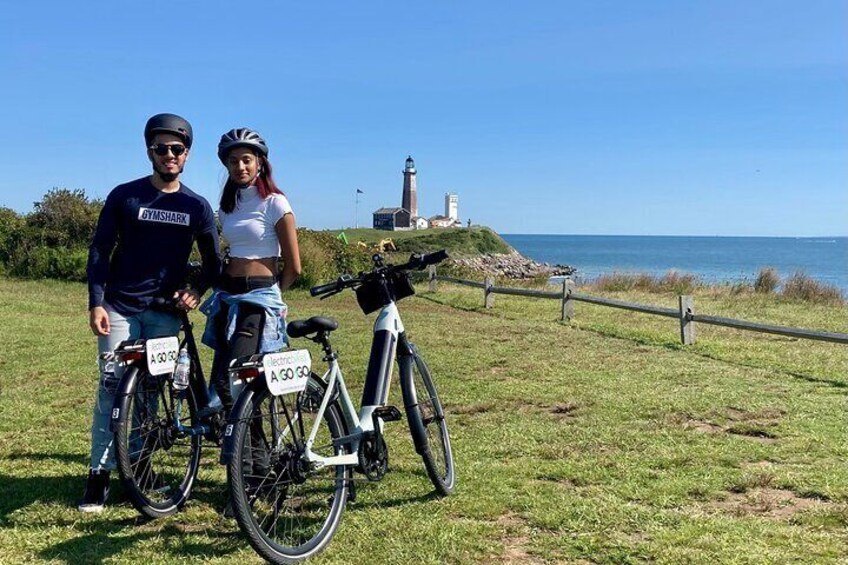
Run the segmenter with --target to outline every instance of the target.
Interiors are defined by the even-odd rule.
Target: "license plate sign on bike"
[[[173,372],[177,361],[179,342],[176,336],[161,338],[147,340],[145,345],[147,358],[148,372],[152,375],[156,375],[167,374]]]
[[[308,350],[302,349],[270,354],[266,354],[263,358],[263,365],[266,382],[269,390],[273,395],[278,396],[283,394],[301,391],[305,388],[311,371],[311,357]]]

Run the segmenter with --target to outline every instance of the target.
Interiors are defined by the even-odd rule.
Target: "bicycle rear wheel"
[[[228,482],[236,520],[253,548],[266,560],[273,563],[294,563],[317,554],[328,544],[340,523],[347,499],[350,468],[341,465],[311,466],[302,458],[305,443],[315,421],[324,391],[324,385],[313,379],[303,392],[272,396],[266,387],[245,390],[230,421],[233,426],[233,456],[228,465]],[[327,407],[312,448],[312,452],[325,457],[344,454],[345,448],[334,444],[334,440],[344,435],[341,417],[334,403]]]
[[[401,385],[407,419],[417,452],[421,455],[427,473],[437,492],[443,495],[448,495],[455,489],[455,466],[444,412],[428,367],[415,349],[412,354],[401,359]]]
[[[201,437],[181,434],[174,423],[178,420],[183,426],[189,427],[197,423],[196,400],[190,388],[180,392],[174,391],[166,375],[152,376],[147,371],[132,367],[126,377],[130,380],[127,407],[120,416],[115,434],[116,459],[124,487],[134,507],[142,514],[151,518],[158,518],[174,514],[184,505],[189,496],[198,471],[201,453]]]

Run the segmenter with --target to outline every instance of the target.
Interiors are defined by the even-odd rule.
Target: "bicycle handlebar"
[[[379,275],[393,272],[413,270],[420,270],[429,265],[434,265],[443,261],[449,257],[447,251],[444,249],[428,254],[412,254],[408,262],[398,265],[389,265],[385,267],[378,267],[367,273],[360,273],[356,278],[349,275],[343,275],[335,281],[321,285],[310,288],[310,295],[314,297],[339,292],[345,288],[358,285],[370,278]]]
[[[183,314],[187,314],[187,312],[181,308],[178,307],[179,301],[178,297],[167,298],[165,297],[154,297],[151,304],[151,308],[159,311],[174,314],[178,316]]]
[[[340,281],[335,281],[333,282],[322,285],[315,286],[310,289],[310,295],[314,297],[328,292],[335,291]]]

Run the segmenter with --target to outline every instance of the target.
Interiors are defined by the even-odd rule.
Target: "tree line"
[[[20,214],[8,207],[0,207],[0,270],[7,275],[22,278],[49,278],[73,281],[86,281],[86,267],[88,251],[104,201],[87,197],[83,189],[53,188],[38,202],[30,213]],[[303,273],[296,285],[305,288],[333,279],[343,272],[357,272],[368,267],[370,254],[354,245],[346,245],[330,233],[298,228]],[[222,251],[226,252],[226,242],[222,240]],[[195,249],[194,258],[200,258]]]

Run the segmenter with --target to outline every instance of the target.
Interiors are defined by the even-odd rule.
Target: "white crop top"
[[[272,194],[263,200],[259,195],[258,189],[254,186],[238,190],[235,209],[228,214],[219,209],[219,217],[222,227],[223,236],[229,245],[229,256],[238,258],[255,259],[280,256],[280,247],[274,226],[285,214],[294,213],[286,197],[280,194]]]

